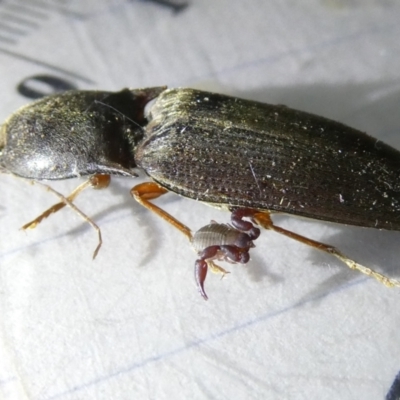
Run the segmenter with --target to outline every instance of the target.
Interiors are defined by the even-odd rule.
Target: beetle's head
[[[164,87],[133,90],[125,89],[119,92],[83,91],[71,91],[46,97],[25,106],[15,112],[3,125],[0,132],[0,166],[12,173],[29,179],[62,179],[97,174],[136,176],[132,169],[136,168],[134,154],[137,145],[145,135],[143,127],[147,122],[144,113],[145,105],[165,89]]]

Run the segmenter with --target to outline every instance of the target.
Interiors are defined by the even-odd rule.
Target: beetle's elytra
[[[116,92],[73,91],[44,98],[20,109],[3,124],[0,133],[0,167],[6,172],[34,180],[67,178],[90,175],[89,181],[24,227],[33,228],[43,219],[67,204],[75,208],[72,202],[84,187],[106,187],[111,175],[135,176],[134,168],[140,168],[154,181],[136,186],[130,192],[140,203],[165,219],[187,236],[200,258],[196,262],[195,275],[199,291],[205,299],[204,282],[208,267],[218,269],[213,260],[225,260],[244,263],[248,261],[248,253],[259,233],[257,225],[273,230],[334,255],[349,266],[375,278],[388,286],[400,286],[399,283],[355,262],[332,247],[275,226],[269,217],[271,212],[280,212],[333,222],[400,231],[400,152],[366,134],[331,120],[282,106],[270,105],[192,89],[167,89],[160,87]],[[230,226],[219,224],[207,225],[195,233],[150,201],[169,191],[233,212]],[[146,117],[144,110],[147,103],[156,98]]]
[[[400,230],[400,152],[363,133],[339,123],[317,116],[284,107],[254,102],[216,94],[184,89],[173,89],[162,92],[151,110],[151,117],[146,129],[146,137],[139,145],[135,156],[137,165],[162,186],[183,196],[227,207],[242,207],[281,212],[352,225]]]

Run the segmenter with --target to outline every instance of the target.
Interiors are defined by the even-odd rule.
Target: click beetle
[[[400,231],[400,152],[360,131],[328,119],[279,105],[272,105],[191,89],[169,89],[160,87],[134,90],[125,89],[119,92],[72,91],[43,98],[20,109],[3,124],[0,133],[0,164],[2,171],[37,181],[86,176],[90,177],[67,197],[57,193],[61,200],[23,228],[33,228],[43,219],[68,204],[98,230],[99,242],[94,257],[101,244],[100,231],[93,221],[74,206],[73,200],[86,187],[102,188],[107,186],[111,175],[134,177],[136,167],[142,170],[153,180],[134,187],[130,192],[137,201],[169,222],[188,238],[199,257],[195,264],[195,278],[198,289],[205,300],[204,282],[208,267],[224,272],[213,260],[246,263],[259,233],[258,226],[277,232],[335,256],[351,268],[373,277],[387,286],[400,286],[400,282],[359,264],[332,247],[274,225],[270,214],[282,213],[350,225]],[[168,192],[172,192],[231,212],[231,225],[217,224],[206,225],[195,233],[151,201]],[[145,115],[145,105],[154,99],[149,111]]]

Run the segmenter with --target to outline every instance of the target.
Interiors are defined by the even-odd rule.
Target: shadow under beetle
[[[333,255],[350,267],[374,278],[389,287],[400,286],[400,282],[359,264],[331,246],[321,243],[274,225],[270,217],[272,213],[278,212],[345,224],[400,231],[400,152],[361,132],[331,120],[278,105],[270,105],[192,89],[169,89],[157,87],[116,92],[86,91],[71,91],[43,98],[18,110],[2,125],[0,133],[0,166],[2,171],[35,181],[63,179],[89,175],[89,179],[76,188],[69,196],[64,196],[50,188],[62,200],[22,228],[33,228],[45,218],[68,204],[98,231],[99,241],[94,258],[101,245],[101,233],[96,224],[73,204],[75,197],[86,187],[103,188],[108,186],[111,174],[135,178],[135,168],[141,168],[153,181],[134,186],[130,193],[138,202],[170,223],[188,238],[199,257],[195,264],[195,277],[198,290],[206,300],[204,284],[208,268],[225,273],[214,261],[219,260],[245,264],[249,259],[249,252],[260,233],[258,226],[277,232]],[[231,225],[212,223],[194,232],[150,201],[169,191],[231,212]],[[147,102],[156,99],[147,116],[144,111]]]

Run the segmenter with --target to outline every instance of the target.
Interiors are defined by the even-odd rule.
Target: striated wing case
[[[222,207],[246,207],[281,212],[341,223],[370,227],[400,230],[400,152],[383,143],[361,132],[331,120],[282,106],[271,105],[190,89],[171,89],[162,93],[150,110],[150,122],[146,129],[146,136],[136,150],[136,164],[145,170],[147,174],[162,186],[183,196]]]

